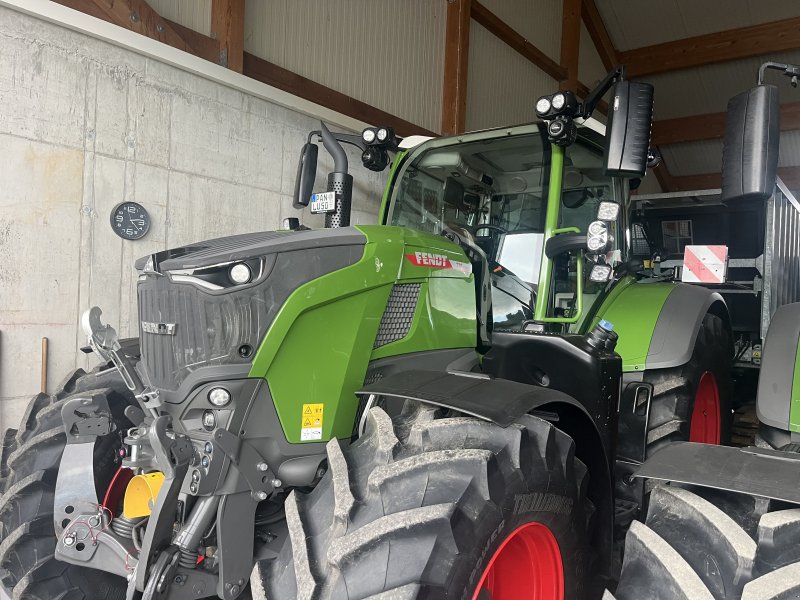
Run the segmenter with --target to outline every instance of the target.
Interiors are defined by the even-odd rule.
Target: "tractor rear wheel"
[[[590,594],[592,557],[588,533],[594,508],[586,496],[588,477],[585,465],[574,457],[574,441],[547,421],[528,415],[506,429],[474,418],[437,418],[434,409],[409,402],[401,415],[392,420],[380,407],[370,410],[365,435],[347,448],[334,439],[328,445],[328,471],[314,490],[307,494],[294,491],[287,500],[286,513],[289,535],[277,559],[260,562],[251,581],[254,597],[274,600],[330,598],[353,600],[444,598],[483,600],[582,598]]]
[[[768,510],[767,501],[743,495],[698,489],[692,491],[671,486],[663,486],[653,489],[646,523],[634,521],[627,535],[623,565],[619,583],[613,596],[607,591],[605,599],[630,600],[648,598],[654,600],[732,600],[783,600],[800,597],[800,509]]]
[[[61,458],[66,442],[60,410],[70,397],[86,392],[105,395],[119,428],[130,427],[122,412],[133,398],[115,369],[85,373],[81,368],[67,378],[54,395],[38,394],[31,400],[18,430],[10,429],[5,432],[0,460],[0,576],[0,588],[16,600],[120,600],[125,598],[126,581],[105,572],[87,569],[59,561],[54,558],[56,539],[53,520],[55,487]],[[121,440],[117,431],[96,440],[94,452],[94,467],[96,487],[101,498],[117,468],[118,450]]]
[[[732,350],[730,332],[721,318],[712,314],[706,314],[697,335],[692,356],[686,364],[673,368],[648,371],[644,372],[644,381],[653,384],[653,396],[651,402],[646,447],[646,453],[648,457],[658,450],[676,441],[690,441],[714,444],[723,444],[729,441],[731,420],[730,377]]]

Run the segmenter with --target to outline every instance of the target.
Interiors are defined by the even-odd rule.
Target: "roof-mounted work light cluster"
[[[386,145],[392,147],[397,145],[397,139],[392,128],[388,127],[382,127],[378,128],[367,128],[362,131],[362,140],[368,145]]]
[[[398,140],[392,128],[388,127],[381,127],[377,128],[367,128],[363,130],[361,138],[366,146],[362,154],[362,164],[367,168],[374,171],[381,171],[386,168],[389,162],[389,151],[397,149],[398,145]]]
[[[577,129],[573,121],[578,112],[579,105],[574,93],[567,91],[563,91],[540,97],[536,104],[536,112],[538,117],[547,122],[548,139],[551,143],[562,146],[568,146],[575,141],[577,134]]]

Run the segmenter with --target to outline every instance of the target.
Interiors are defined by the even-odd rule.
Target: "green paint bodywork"
[[[321,441],[351,436],[357,408],[356,390],[362,387],[369,362],[377,358],[435,349],[476,347],[475,296],[473,275],[458,270],[413,265],[406,255],[422,252],[444,256],[449,260],[469,264],[461,247],[443,237],[405,228],[378,226],[359,226],[367,238],[362,258],[355,264],[306,283],[293,292],[277,314],[256,354],[249,376],[267,380],[286,439],[293,443],[301,442],[302,404],[324,404]],[[396,282],[421,284],[413,326],[404,338],[373,350],[373,345],[392,287]]]
[[[593,327],[602,319],[609,321],[619,336],[616,352],[623,357],[623,372],[644,371],[650,345],[657,321],[667,297],[676,287],[671,283],[637,283],[634,277],[626,277],[619,281],[612,289],[601,305],[592,323]]]
[[[558,221],[561,201],[561,193],[565,148],[557,146],[552,146],[552,151],[550,171],[550,184],[548,190],[548,201],[546,210],[544,232],[544,242],[542,246],[542,257],[534,313],[535,320],[542,322],[547,318],[547,312],[550,295],[549,291],[552,278],[552,262],[545,254],[544,250],[546,242],[553,234],[558,225]]]
[[[790,431],[800,433],[800,340],[798,340],[798,345],[796,353],[791,394],[791,401],[789,419],[789,427]]]

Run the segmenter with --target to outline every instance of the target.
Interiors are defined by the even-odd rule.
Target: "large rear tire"
[[[768,511],[767,502],[750,496],[662,486],[653,489],[646,523],[634,522],[627,535],[623,565],[618,586],[614,596],[607,592],[606,598],[629,600],[648,598],[654,600],[733,600],[786,600],[800,597],[800,508]]]
[[[31,400],[18,430],[10,429],[5,432],[0,462],[0,587],[15,600],[120,600],[125,598],[126,580],[101,571],[91,570],[54,560],[56,540],[53,519],[55,486],[61,457],[66,443],[61,411],[65,401],[77,394],[88,392],[105,395],[119,429],[131,426],[121,412],[133,399],[116,370],[94,371],[88,374],[80,369],[68,376],[53,396],[38,394]],[[118,466],[119,430],[97,440],[94,452],[95,485],[101,497]]]
[[[312,493],[292,492],[285,505],[289,536],[277,559],[258,564],[252,582],[254,598],[355,600],[445,598],[472,600],[491,596],[492,600],[582,598],[589,594],[592,554],[587,538],[593,509],[586,497],[588,479],[586,467],[574,457],[574,441],[545,420],[528,415],[506,429],[470,417],[436,418],[433,409],[409,403],[401,415],[393,420],[380,408],[370,410],[365,435],[347,448],[334,439],[328,445],[328,471]]]
[[[731,336],[729,330],[721,318],[710,313],[705,315],[697,335],[692,356],[686,364],[674,368],[646,371],[643,380],[652,384],[654,389],[650,407],[646,448],[647,457],[662,448],[677,441],[692,441],[716,444],[723,444],[729,442],[731,422],[731,397],[730,387],[732,356]]]

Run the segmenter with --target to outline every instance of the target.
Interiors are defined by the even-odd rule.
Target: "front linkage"
[[[141,600],[199,598],[215,595],[226,600],[236,599],[246,587],[254,563],[253,538],[256,507],[281,485],[254,447],[224,428],[215,430],[213,440],[206,441],[201,454],[186,435],[173,431],[171,415],[157,413],[158,393],[144,387],[130,360],[121,350],[114,328],[100,325],[100,310],[96,307],[87,312],[83,320],[93,351],[116,367],[142,407],[128,406],[124,414],[134,426],[126,431],[120,453],[121,465],[102,501],[95,494],[93,451],[97,439],[119,429],[103,394],[74,398],[63,405],[62,414],[67,440],[56,485],[54,519],[57,539],[56,556],[59,560],[125,577],[128,582],[127,599],[134,599],[141,590]],[[213,454],[221,455],[214,466],[231,471],[233,476],[225,478],[225,494],[200,496],[188,507],[180,494],[191,468],[189,492],[200,493],[200,469],[209,470]],[[129,485],[135,472],[163,474],[138,486]],[[208,536],[215,536],[214,553],[199,553]],[[125,493],[125,512],[119,510]],[[147,507],[137,514],[136,505]],[[209,528],[215,522],[219,525],[210,533]]]

